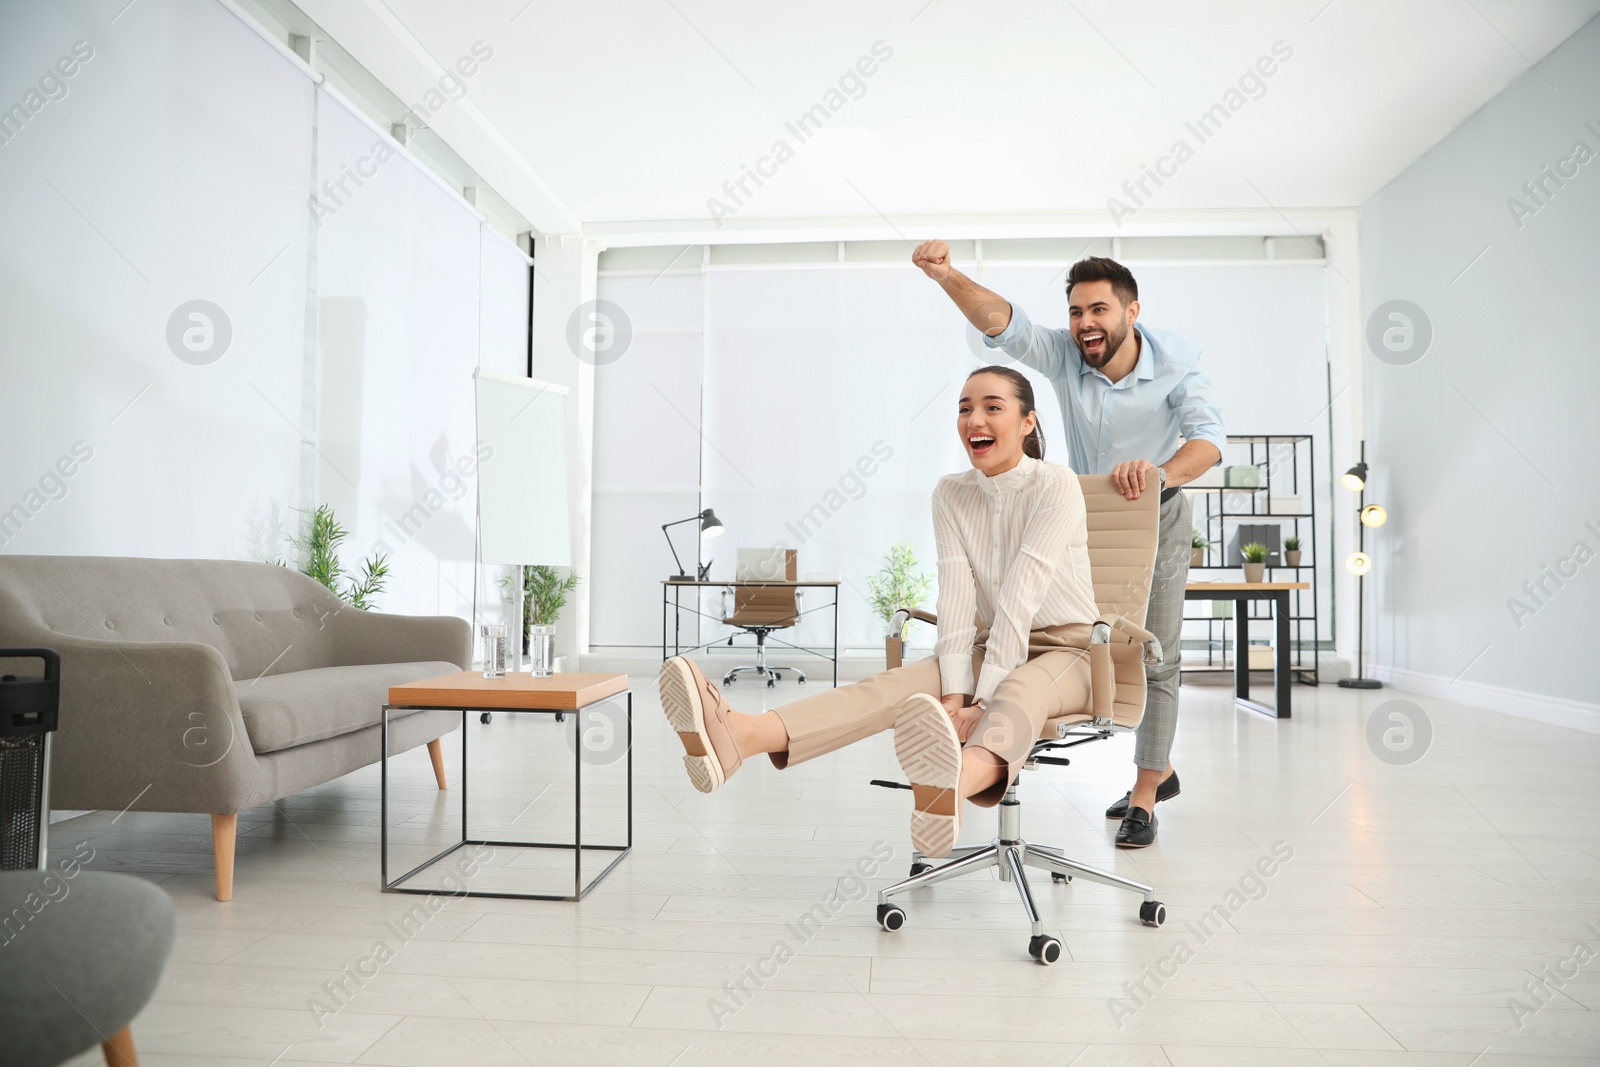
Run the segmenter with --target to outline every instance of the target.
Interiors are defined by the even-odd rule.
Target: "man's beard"
[[[1130,328],[1125,325],[1118,331],[1114,331],[1109,328],[1105,330],[1105,343],[1098,359],[1086,351],[1075,336],[1074,341],[1085,361],[1094,369],[1102,369],[1120,349],[1127,339]]]

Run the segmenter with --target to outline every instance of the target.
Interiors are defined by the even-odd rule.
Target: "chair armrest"
[[[51,632],[38,642],[57,649],[62,659],[60,728],[52,739],[50,798],[55,808],[166,811],[230,814],[272,798],[262,791],[259,766],[241,716],[231,674],[220,652],[208,644],[193,642],[141,642],[97,641]]]
[[[470,669],[473,650],[473,629],[466,620],[453,616],[407,616],[385,614],[346,607],[327,617],[326,624],[333,633],[335,658],[338,665],[439,661],[452,662],[463,670]]]
[[[1162,663],[1163,653],[1159,641],[1154,634],[1120,615],[1104,614],[1092,625],[1090,641],[1091,704],[1096,725],[1114,724],[1119,665],[1126,675],[1131,669],[1137,670],[1141,684],[1144,667]]]
[[[903,641],[900,635],[909,621],[913,619],[937,625],[936,615],[913,608],[901,608],[894,613],[887,628],[885,641],[887,669],[895,669],[902,665],[903,657]]]

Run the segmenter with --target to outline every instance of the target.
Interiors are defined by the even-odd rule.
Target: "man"
[[[1074,263],[1067,278],[1070,329],[1051,329],[1033,324],[1021,310],[952,267],[947,242],[932,239],[915,249],[912,262],[942,287],[991,348],[997,348],[1053,381],[1065,424],[1070,466],[1079,473],[1110,474],[1123,496],[1135,500],[1144,492],[1161,492],[1159,542],[1146,623],[1162,644],[1164,662],[1147,668],[1147,704],[1135,747],[1136,781],[1129,793],[1106,810],[1107,817],[1122,819],[1116,838],[1118,848],[1143,848],[1156,840],[1155,804],[1179,794],[1179,780],[1168,761],[1177,723],[1182,614],[1191,540],[1191,507],[1178,488],[1220,462],[1225,436],[1209,379],[1199,368],[1199,347],[1178,335],[1140,325],[1137,284],[1129,269],[1109,258],[1091,257]]]

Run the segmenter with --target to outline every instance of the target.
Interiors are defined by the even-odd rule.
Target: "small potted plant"
[[[1301,539],[1297,536],[1288,536],[1284,542],[1284,548],[1286,565],[1292,567],[1300,567],[1301,555]]]
[[[1263,582],[1264,571],[1268,553],[1267,547],[1263,544],[1252,542],[1241,547],[1241,554],[1243,558],[1243,568],[1246,582],[1254,584]]]
[[[545,565],[530,565],[523,568],[523,653],[528,656],[532,673],[536,676],[549,676],[554,668],[554,645],[555,623],[566,602],[566,598],[579,582],[575,573],[562,580],[555,567]],[[513,580],[509,576],[501,580],[502,587],[509,587]],[[509,601],[513,598],[508,592],[504,598]]]
[[[886,552],[884,565],[877,574],[867,577],[872,611],[888,625],[897,611],[903,608],[919,608],[925,599],[933,582],[933,576],[919,572],[913,547],[906,544],[895,544]],[[909,619],[898,635],[903,640],[910,627]]]
[[[1209,543],[1203,533],[1197,529],[1193,529],[1191,535],[1191,546],[1190,567],[1200,567],[1204,565],[1205,559],[1205,550],[1209,547]]]

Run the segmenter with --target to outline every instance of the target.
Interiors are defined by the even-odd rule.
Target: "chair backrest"
[[[1135,501],[1127,500],[1117,491],[1109,475],[1079,475],[1086,506],[1088,525],[1088,548],[1095,598],[1102,612],[1118,614],[1143,627],[1145,621],[1158,541],[1160,504],[1158,492],[1145,492]]]
[[[1087,512],[1088,548],[1095,598],[1102,613],[1120,615],[1144,627],[1156,557],[1160,512],[1159,492],[1153,488],[1132,502],[1120,495],[1109,475],[1079,475]],[[1116,663],[1113,721],[1120,727],[1136,727],[1144,715],[1146,674],[1137,659]],[[1167,655],[1177,655],[1178,649],[1164,650]]]
[[[795,624],[798,616],[797,588],[791,586],[735,585],[734,611],[724,619],[725,623],[737,626],[787,627]],[[797,549],[775,550],[758,550],[769,558],[759,566],[759,577],[792,582],[797,580]],[[747,549],[740,549],[742,570]],[[739,581],[750,580],[740,572]],[[781,552],[781,560],[775,557]]]

